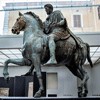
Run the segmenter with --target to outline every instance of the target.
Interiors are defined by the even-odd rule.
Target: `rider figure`
[[[48,35],[48,44],[50,52],[50,58],[48,62],[45,64],[56,64],[57,63],[55,55],[55,47],[56,49],[55,41],[56,41],[67,36],[66,31],[67,24],[65,19],[63,15],[60,10],[53,11],[53,6],[51,4],[47,4],[45,5],[44,6],[45,10],[48,16],[45,21],[44,24],[44,33]]]

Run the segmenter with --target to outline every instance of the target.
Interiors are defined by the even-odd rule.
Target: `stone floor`
[[[45,97],[47,98],[40,97],[42,98],[38,98],[30,97],[32,98],[28,97],[0,97],[0,100],[100,100],[100,99],[99,95],[98,97],[91,96],[91,97],[82,98],[72,97],[65,98],[61,97],[54,98],[53,96],[52,98],[50,97],[51,98]]]

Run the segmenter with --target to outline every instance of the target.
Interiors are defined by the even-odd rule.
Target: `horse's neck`
[[[31,31],[30,28],[28,28],[24,30],[23,39],[23,44],[25,42],[32,33],[32,29]]]
[[[42,31],[44,30],[40,29],[39,28],[34,26],[33,28],[32,25],[30,25],[27,27],[26,28],[24,31],[23,39],[23,43],[29,39],[31,38],[29,37],[34,37],[42,35]]]

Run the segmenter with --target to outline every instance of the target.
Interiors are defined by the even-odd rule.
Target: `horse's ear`
[[[22,16],[23,15],[20,11],[19,14],[19,16]]]

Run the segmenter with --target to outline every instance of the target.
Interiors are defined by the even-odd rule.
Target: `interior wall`
[[[56,88],[48,89],[47,90],[47,97],[48,95],[49,94],[57,94],[58,97],[64,96],[62,97],[73,96],[77,96],[77,89],[79,82],[77,78],[77,77],[74,76],[65,66],[61,66],[57,67],[56,65],[56,67],[52,66],[53,67],[49,66],[47,67],[42,67],[42,71],[47,72],[47,75],[49,72],[49,76],[50,80],[47,81],[51,83],[52,83],[51,81],[55,80],[54,83]],[[89,76],[88,85],[88,96],[100,96],[100,64],[96,64],[98,65],[94,65],[94,67],[92,68],[89,66],[84,66],[84,67],[86,71]],[[28,71],[30,67],[26,66],[20,67],[22,66],[9,66],[9,75],[10,77],[19,76],[24,74]],[[0,67],[0,77],[3,77],[3,67]],[[54,78],[50,77],[54,75]]]
[[[92,75],[91,73],[92,83],[92,95],[95,96],[100,96],[100,64],[96,64],[92,69],[91,71]]]

